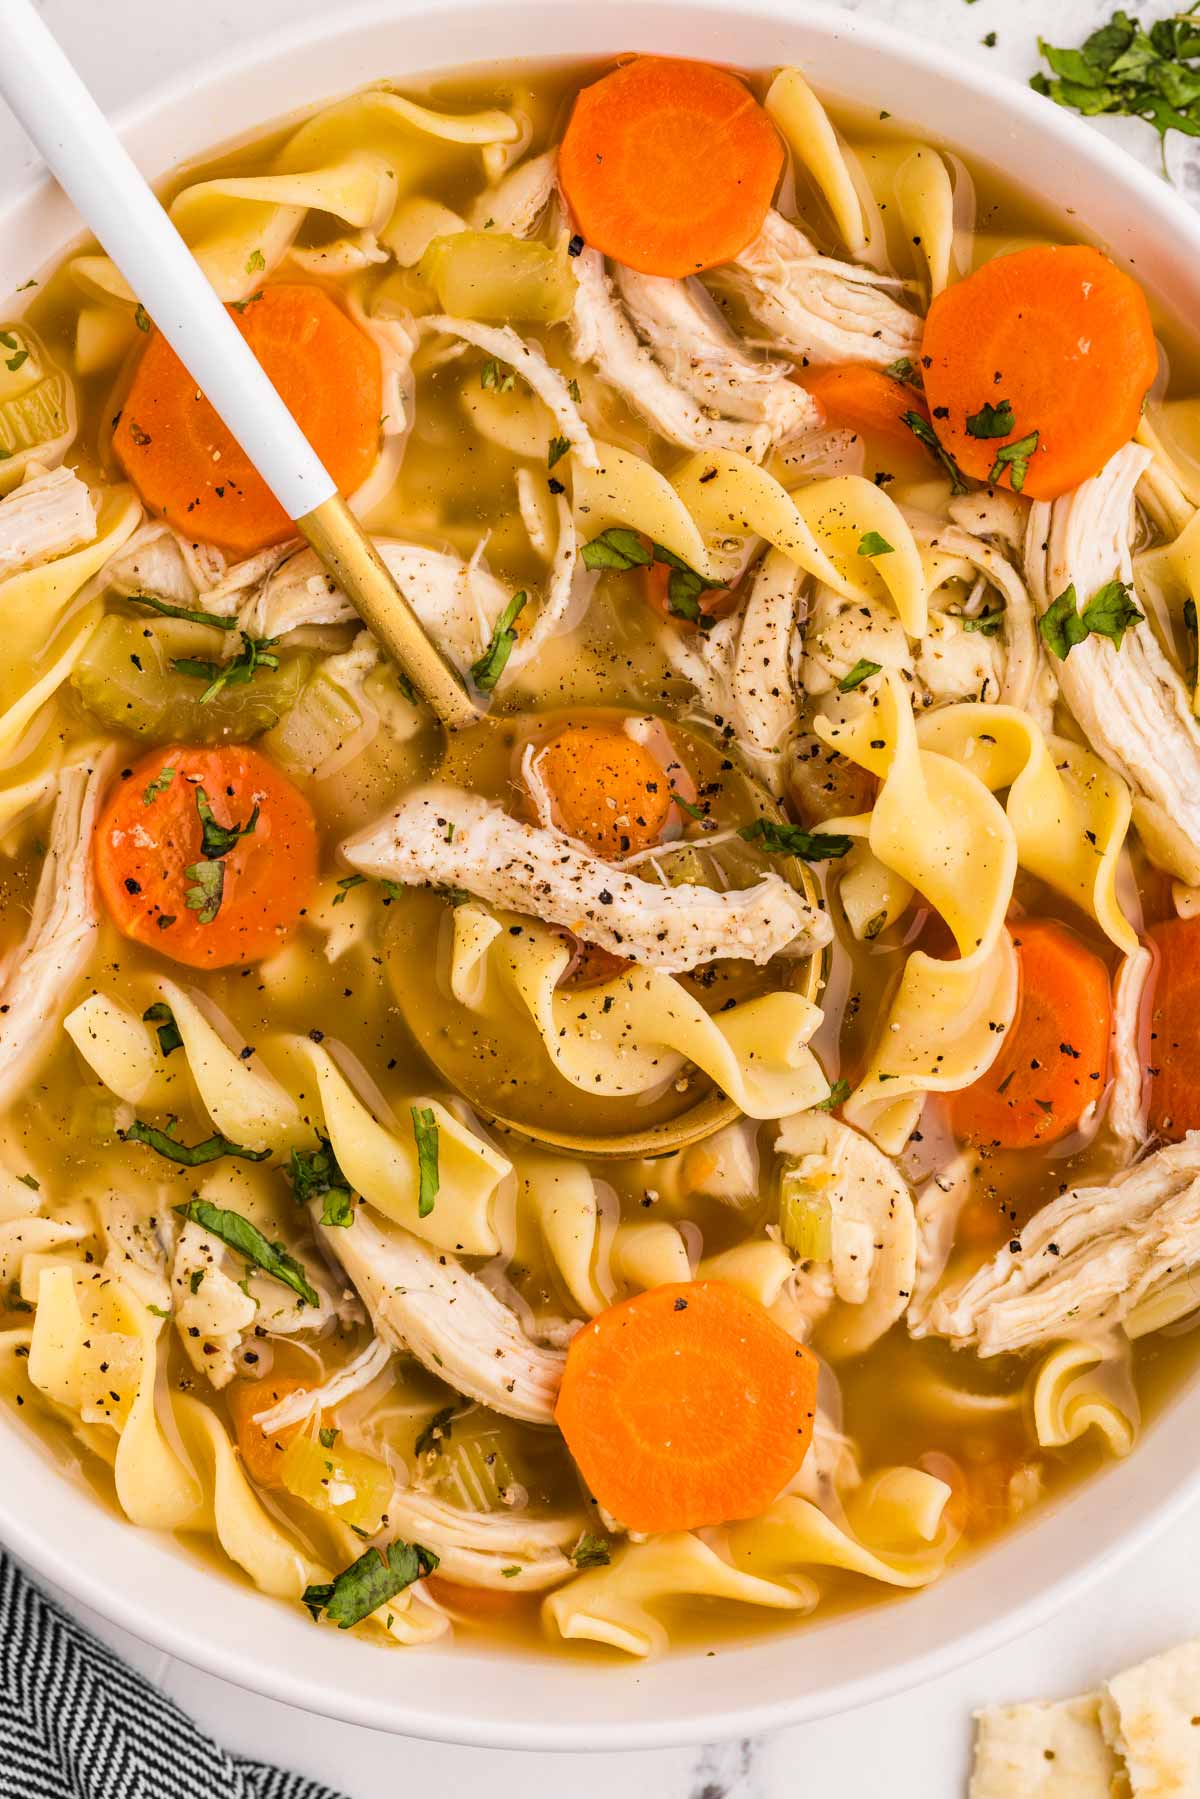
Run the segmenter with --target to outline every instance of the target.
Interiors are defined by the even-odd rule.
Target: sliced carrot
[[[756,1516],[766,1508],[799,1468],[811,1440],[816,1399],[818,1360],[776,1324],[761,1305],[721,1281],[662,1285],[606,1310],[584,1327],[571,1342],[555,1418],[592,1496],[627,1528],[639,1531],[685,1530]]]
[[[294,526],[162,335],[155,333],[146,344],[114,432],[114,452],[151,510],[190,536],[245,556],[294,535]],[[269,288],[230,314],[343,494],[352,493],[366,478],[378,455],[382,378],[378,347],[322,288],[283,283]]]
[[[265,1433],[255,1421],[257,1415],[269,1410],[285,1398],[305,1388],[306,1383],[297,1378],[280,1376],[256,1380],[236,1380],[226,1389],[225,1397],[234,1426],[238,1450],[247,1472],[260,1486],[282,1486],[280,1467],[287,1447],[303,1427],[302,1422]]]
[[[632,965],[632,961],[597,945],[580,941],[572,962],[559,981],[558,986],[578,990],[605,984],[614,979]]]
[[[117,928],[125,935],[191,967],[221,967],[261,960],[283,945],[307,906],[316,880],[318,851],[315,821],[307,801],[264,755],[246,746],[181,747],[154,750],[127,772],[108,799],[96,835],[96,876],[102,898]],[[222,854],[214,849],[212,828],[206,846],[203,810],[208,808],[217,827],[243,832]]]
[[[429,1597],[445,1607],[448,1611],[462,1615],[469,1620],[496,1621],[512,1616],[521,1609],[523,1602],[528,1604],[528,1595],[518,1591],[471,1586],[451,1580],[439,1574],[427,1576],[423,1584]]]
[[[912,447],[916,441],[910,428],[904,421],[904,414],[914,412],[926,420],[929,413],[924,400],[913,388],[877,369],[861,364],[808,368],[798,377],[800,384],[820,405],[827,425],[847,428],[865,435]]]
[[[1016,1016],[994,1065],[971,1086],[949,1098],[951,1123],[959,1139],[1012,1150],[1054,1143],[1076,1128],[1088,1106],[1101,1098],[1107,1076],[1112,1012],[1109,976],[1104,962],[1064,926],[1051,920],[1023,920],[1011,927],[1020,969],[1020,996]]]
[[[672,805],[669,776],[650,750],[621,730],[586,724],[568,727],[550,741],[538,760],[538,770],[552,798],[555,817],[563,830],[603,857],[633,853],[658,842]]]
[[[987,480],[1003,447],[1036,434],[1021,490],[1038,500],[1054,499],[1090,477],[1137,431],[1143,400],[1157,373],[1157,353],[1150,313],[1140,286],[1099,252],[1086,246],[1040,246],[997,257],[935,298],[927,316],[922,351],[925,391],[934,426],[944,447],[968,475]],[[1021,486],[1019,465],[1001,460],[998,481]],[[1001,435],[979,435],[997,427],[1007,402],[1012,427]]]
[[[623,264],[647,274],[681,278],[731,260],[759,234],[785,164],[782,142],[770,118],[739,78],[709,64],[644,55],[617,68],[579,93],[558,153],[558,174],[569,206],[587,242]]]
[[[1200,1128],[1200,918],[1176,919],[1154,925],[1146,935],[1157,955],[1151,1017],[1150,1063],[1153,1069],[1150,1112],[1150,1129],[1169,1141],[1180,1141],[1190,1130]]]

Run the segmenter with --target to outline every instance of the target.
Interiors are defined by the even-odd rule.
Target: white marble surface
[[[1011,1646],[912,1694],[774,1738],[696,1750],[579,1757],[498,1753],[408,1742],[302,1715],[199,1673],[89,1616],[88,1621],[233,1750],[287,1762],[359,1799],[381,1799],[403,1789],[446,1795],[486,1793],[487,1799],[618,1799],[864,1799],[887,1790],[890,1799],[957,1799],[965,1793],[970,1711],[977,1705],[1081,1690],[1109,1672],[1200,1628],[1200,1516],[1194,1513],[1057,1620]],[[293,20],[325,11],[329,0],[109,0],[103,11],[81,0],[44,0],[45,13],[106,107],[118,107],[197,61]],[[993,69],[997,80],[1026,78],[1035,66],[1038,30],[1060,43],[1076,43],[1111,11],[1108,0],[846,0],[847,8],[936,38]],[[1153,167],[1158,165],[1157,141],[1151,129],[1123,120],[1098,125]],[[1200,155],[1174,142],[1170,159],[1180,186],[1200,197]],[[0,171],[21,165],[29,155],[12,126],[0,118]],[[1170,9],[1150,0],[1142,10],[1151,17]],[[906,1630],[902,1607],[895,1612],[897,1633]],[[982,42],[994,30],[995,47]]]

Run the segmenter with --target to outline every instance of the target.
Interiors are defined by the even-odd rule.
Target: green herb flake
[[[144,306],[138,302],[134,315],[134,322],[138,330],[144,333],[149,333],[152,328],[151,320]]]
[[[472,667],[470,673],[476,687],[484,693],[491,693],[499,682],[518,636],[514,624],[527,602],[527,594],[522,591],[514,594],[497,619],[488,647]]]
[[[1073,648],[1092,635],[1105,636],[1119,651],[1126,631],[1145,617],[1134,603],[1129,586],[1117,579],[1102,586],[1080,611],[1074,583],[1070,584],[1051,604],[1039,620],[1039,632],[1048,649],[1060,660],[1065,660]]]
[[[154,596],[139,593],[126,596],[127,603],[143,606],[159,615],[207,626],[223,631],[231,631],[237,628],[236,616],[209,613],[201,609],[175,606]]]
[[[223,900],[224,880],[224,866],[219,860],[203,859],[185,868],[185,876],[191,884],[185,889],[185,906],[197,914],[198,922],[205,925],[212,923],[219,914]]]
[[[350,1184],[340,1166],[329,1139],[318,1131],[316,1149],[306,1153],[295,1148],[291,1151],[288,1172],[296,1204],[305,1205],[317,1198],[323,1199],[321,1224],[332,1227],[348,1227],[354,1223],[354,1212]]]
[[[861,657],[844,677],[838,683],[838,692],[847,693],[853,691],[867,680],[880,672],[882,665]]]
[[[831,1083],[828,1095],[821,1101],[817,1102],[812,1109],[824,1111],[831,1111],[843,1103],[849,1098],[851,1090],[849,1082],[844,1078],[840,1078]]]
[[[1146,32],[1138,19],[1118,9],[1106,24],[1090,34],[1079,48],[1056,47],[1039,38],[1039,49],[1051,73],[1036,72],[1030,83],[1035,91],[1084,116],[1111,114],[1140,118],[1153,126],[1159,135],[1165,172],[1165,135],[1173,130],[1190,137],[1200,136],[1200,23],[1192,6],[1156,22]]]
[[[121,1140],[143,1144],[176,1165],[191,1167],[202,1166],[227,1156],[254,1162],[265,1161],[271,1153],[269,1149],[255,1151],[237,1144],[223,1135],[216,1134],[194,1145],[185,1145],[173,1136],[174,1120],[170,1121],[170,1128],[162,1130],[147,1125],[136,1118],[127,1129],[118,1133]]]
[[[265,271],[266,267],[266,260],[261,248],[255,248],[248,257],[245,267],[245,273],[250,274]]]
[[[922,385],[920,371],[909,357],[900,357],[882,371],[885,376],[902,384],[908,384],[918,387]]]
[[[320,1297],[308,1280],[303,1264],[292,1257],[283,1244],[270,1242],[254,1224],[237,1212],[219,1207],[199,1198],[194,1198],[186,1204],[174,1208],[178,1215],[214,1235],[233,1251],[242,1256],[249,1266],[256,1267],[293,1291],[306,1303],[315,1308],[320,1307]]]
[[[480,384],[483,389],[504,393],[512,390],[515,386],[516,376],[510,371],[506,371],[496,359],[490,359],[482,365],[480,376]]]
[[[164,1059],[183,1046],[183,1038],[179,1030],[171,1007],[166,1002],[160,1001],[151,1005],[142,1015],[143,1021],[157,1025],[157,1035],[160,1051]]]
[[[977,633],[989,638],[997,637],[1004,628],[1005,608],[1001,607],[980,614],[974,617],[964,615],[960,619],[962,629],[968,633]]]
[[[996,405],[985,400],[980,410],[966,417],[966,429],[971,436],[980,439],[990,439],[1008,436],[1013,431],[1015,422],[1011,403],[1006,399],[1001,399]]]
[[[415,1582],[433,1572],[439,1565],[439,1556],[424,1547],[397,1539],[388,1545],[386,1551],[372,1547],[330,1582],[309,1586],[301,1597],[315,1622],[324,1613],[326,1619],[344,1630],[356,1625]]]
[[[517,1565],[513,1565],[501,1569],[502,1578],[511,1579],[521,1574],[522,1570],[521,1566]]]
[[[638,533],[622,527],[611,527],[583,546],[581,554],[585,567],[591,571],[610,570],[624,571],[636,567],[649,566],[654,559],[653,553],[647,548]]]
[[[360,873],[355,873],[339,879],[336,884],[338,890],[331,902],[333,906],[337,906],[345,902],[350,891],[366,882],[366,877]]]
[[[875,531],[868,531],[861,537],[857,550],[858,556],[872,558],[893,553],[895,548],[879,533]]]
[[[452,1434],[452,1423],[456,1410],[456,1405],[451,1404],[435,1413],[428,1423],[419,1434],[414,1445],[414,1455],[418,1458],[429,1452],[436,1452],[442,1443],[450,1441]]]
[[[16,372],[29,358],[29,349],[23,348],[18,350],[10,357],[6,359],[5,366],[11,372]]]
[[[569,1559],[577,1569],[582,1569],[609,1565],[611,1560],[609,1545],[604,1539],[584,1532],[570,1553]]]
[[[751,824],[740,828],[738,834],[745,841],[759,844],[770,853],[790,855],[810,863],[838,859],[848,854],[853,845],[851,837],[835,833],[809,832],[799,827],[760,817]]]
[[[902,421],[919,441],[935,455],[950,476],[952,495],[958,495],[967,491],[966,480],[950,453],[945,449],[929,421],[921,413],[911,410],[902,414]]]
[[[200,698],[200,704],[210,704],[226,686],[248,684],[261,669],[279,669],[279,658],[272,652],[278,638],[257,638],[243,631],[241,650],[231,659],[222,663],[204,659],[186,658],[172,659],[172,671],[209,682]]]
[[[19,1181],[33,1191],[40,1191],[40,1182],[33,1174],[28,1172],[16,1177]]]
[[[318,1438],[321,1446],[326,1449],[332,1449],[339,1434],[338,1429],[331,1427],[321,1427],[318,1433]]]
[[[249,306],[263,299],[263,292],[261,288],[243,300],[231,302],[232,309],[243,315]]]
[[[207,1271],[202,1268],[193,1271],[190,1276],[189,1281],[189,1289],[192,1294],[196,1294],[204,1280]]]
[[[417,1152],[419,1177],[418,1216],[423,1219],[433,1211],[440,1184],[439,1163],[439,1131],[433,1108],[413,1105],[410,1109]]]
[[[208,858],[219,859],[229,854],[240,840],[255,832],[260,814],[259,805],[254,805],[248,820],[242,825],[222,826],[216,819],[204,788],[198,786],[195,791],[197,809],[202,828],[202,854]]]
[[[547,456],[547,469],[552,469],[571,449],[570,440],[563,436],[555,436],[549,441]]]
[[[176,769],[172,766],[164,766],[143,791],[144,804],[148,806],[169,789],[176,775]]]
[[[1039,439],[1039,432],[1034,430],[1021,438],[1000,447],[997,451],[996,458],[989,472],[989,480],[993,485],[1000,481],[1006,468],[1008,469],[1012,491],[1019,493],[1023,491],[1029,460],[1036,451]]]
[[[571,378],[567,384],[567,389],[570,399],[576,404],[581,403],[582,397],[581,390],[577,379]]]

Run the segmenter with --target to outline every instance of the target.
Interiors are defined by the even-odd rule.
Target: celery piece
[[[499,1510],[502,1506],[501,1491],[513,1482],[512,1468],[501,1446],[499,1432],[491,1432],[471,1438],[454,1440],[439,1453],[432,1483],[440,1497],[459,1507],[480,1512]]]
[[[550,324],[566,320],[573,308],[576,284],[565,254],[537,241],[520,239],[504,233],[464,231],[432,240],[419,263],[420,276],[436,291],[442,307],[447,314],[489,322],[523,321]]]
[[[711,875],[704,855],[690,844],[685,844],[660,859],[669,884],[673,887],[684,885],[706,886],[711,884]]]
[[[50,359],[37,337],[22,324],[0,325],[0,496],[18,485],[29,461],[36,460],[52,466],[59,462],[76,433],[76,409],[73,385],[65,373]]]
[[[216,631],[175,620],[134,619],[112,613],[102,621],[72,673],[71,686],[88,712],[112,730],[156,742],[189,741],[208,743],[248,740],[271,728],[297,701],[312,663],[308,655],[280,656],[278,669],[262,668],[249,682],[227,684],[206,703],[201,700],[209,683],[171,669],[174,659],[218,656],[222,644]]]
[[[287,1491],[319,1511],[327,1513],[369,1536],[380,1530],[394,1487],[394,1477],[385,1463],[362,1452],[341,1445],[340,1439],[327,1449],[318,1438],[305,1431],[295,1437],[284,1452],[279,1469],[282,1482]]]
[[[779,1184],[779,1222],[782,1238],[787,1249],[800,1260],[824,1262],[832,1257],[832,1209],[828,1195],[819,1191],[794,1167],[785,1167],[781,1173]]]

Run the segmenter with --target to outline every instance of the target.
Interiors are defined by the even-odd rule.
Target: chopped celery
[[[685,844],[660,859],[670,886],[690,885],[703,886],[711,884],[711,875],[702,853],[690,844]]]
[[[291,707],[271,729],[269,740],[262,746],[289,774],[311,777],[353,741],[363,724],[362,714],[349,693],[319,668],[307,682]]]
[[[374,1535],[380,1528],[394,1489],[394,1477],[385,1462],[342,1445],[338,1439],[327,1449],[318,1438],[305,1431],[293,1438],[280,1461],[280,1476],[285,1489],[317,1510],[327,1512],[366,1535]]]
[[[449,314],[490,322],[530,321],[548,324],[566,320],[573,308],[576,284],[564,250],[492,231],[465,231],[433,239],[419,263],[420,275],[435,289],[442,307]]]
[[[95,718],[112,730],[158,742],[181,740],[212,743],[224,740],[246,741],[269,729],[293,705],[307,678],[312,660],[306,655],[281,656],[278,669],[262,669],[250,682],[226,685],[207,702],[201,701],[209,682],[172,670],[174,659],[214,657],[215,631],[176,620],[137,619],[111,614],[102,621],[72,673],[71,684],[82,703]]]
[[[20,482],[27,463],[34,458],[51,466],[60,460],[75,433],[75,403],[73,386],[66,375],[50,359],[36,337],[21,324],[0,325],[0,496]]]
[[[795,1167],[785,1166],[779,1178],[779,1224],[783,1241],[788,1250],[800,1260],[824,1262],[832,1257],[832,1208],[828,1195],[820,1190]]]
[[[449,1443],[439,1452],[432,1484],[439,1495],[449,1503],[474,1511],[492,1511],[502,1508],[502,1490],[514,1483],[512,1469],[502,1447],[499,1432],[494,1430],[485,1434]]]

